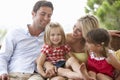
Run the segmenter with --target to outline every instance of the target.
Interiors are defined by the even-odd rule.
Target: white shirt
[[[35,61],[37,57],[40,53],[40,49],[42,46],[44,42],[43,41],[44,39],[43,38],[44,32],[41,33],[38,37],[32,36],[30,34],[28,30],[28,26],[27,28],[25,27],[26,28],[17,29],[11,30],[11,31],[7,33],[6,37],[2,45],[0,52],[0,74],[14,72],[30,73],[33,73],[35,70],[36,66]]]

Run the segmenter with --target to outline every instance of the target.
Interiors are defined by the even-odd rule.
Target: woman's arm
[[[118,30],[108,30],[108,31],[112,37],[113,36],[120,37],[120,31]]]
[[[107,59],[108,63],[112,65],[115,69],[120,70],[120,62],[114,54],[110,54],[108,58]]]

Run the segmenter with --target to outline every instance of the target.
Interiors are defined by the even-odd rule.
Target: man
[[[0,52],[0,80],[34,80],[43,80],[43,78],[39,75],[36,73],[34,73],[36,69],[35,60],[40,53],[40,49],[43,44],[43,40],[44,30],[47,24],[51,21],[51,17],[53,13],[53,4],[51,2],[47,1],[38,1],[34,6],[32,12],[32,17],[33,21],[32,24],[28,24],[26,28],[18,29],[13,30],[7,33],[5,40],[2,45]]]

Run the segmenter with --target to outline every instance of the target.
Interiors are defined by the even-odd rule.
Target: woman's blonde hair
[[[61,42],[58,44],[63,45],[66,43],[65,35],[64,31],[62,27],[59,23],[55,22],[52,22],[46,26],[45,30],[44,39],[44,43],[48,45],[52,45],[52,43],[50,39],[50,33],[53,28],[56,28],[60,30],[62,38]]]
[[[86,15],[84,16],[79,19],[78,20],[79,24],[80,23],[82,30],[82,34],[85,39],[87,34],[90,30],[91,30],[95,28],[99,28],[99,24],[98,20],[95,16],[91,15]]]

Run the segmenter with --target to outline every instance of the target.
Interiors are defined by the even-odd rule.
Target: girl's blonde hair
[[[95,16],[91,15],[86,15],[84,16],[79,19],[78,20],[79,24],[80,23],[82,30],[82,34],[85,39],[87,34],[90,30],[91,30],[95,28],[99,28],[99,24],[98,20]]]
[[[62,27],[59,23],[55,22],[52,22],[46,26],[45,30],[44,39],[44,43],[48,45],[52,45],[52,43],[50,39],[50,33],[53,28],[55,28],[59,29],[61,33],[62,39],[60,43],[60,45],[64,45],[66,42],[65,35],[64,31]]]

